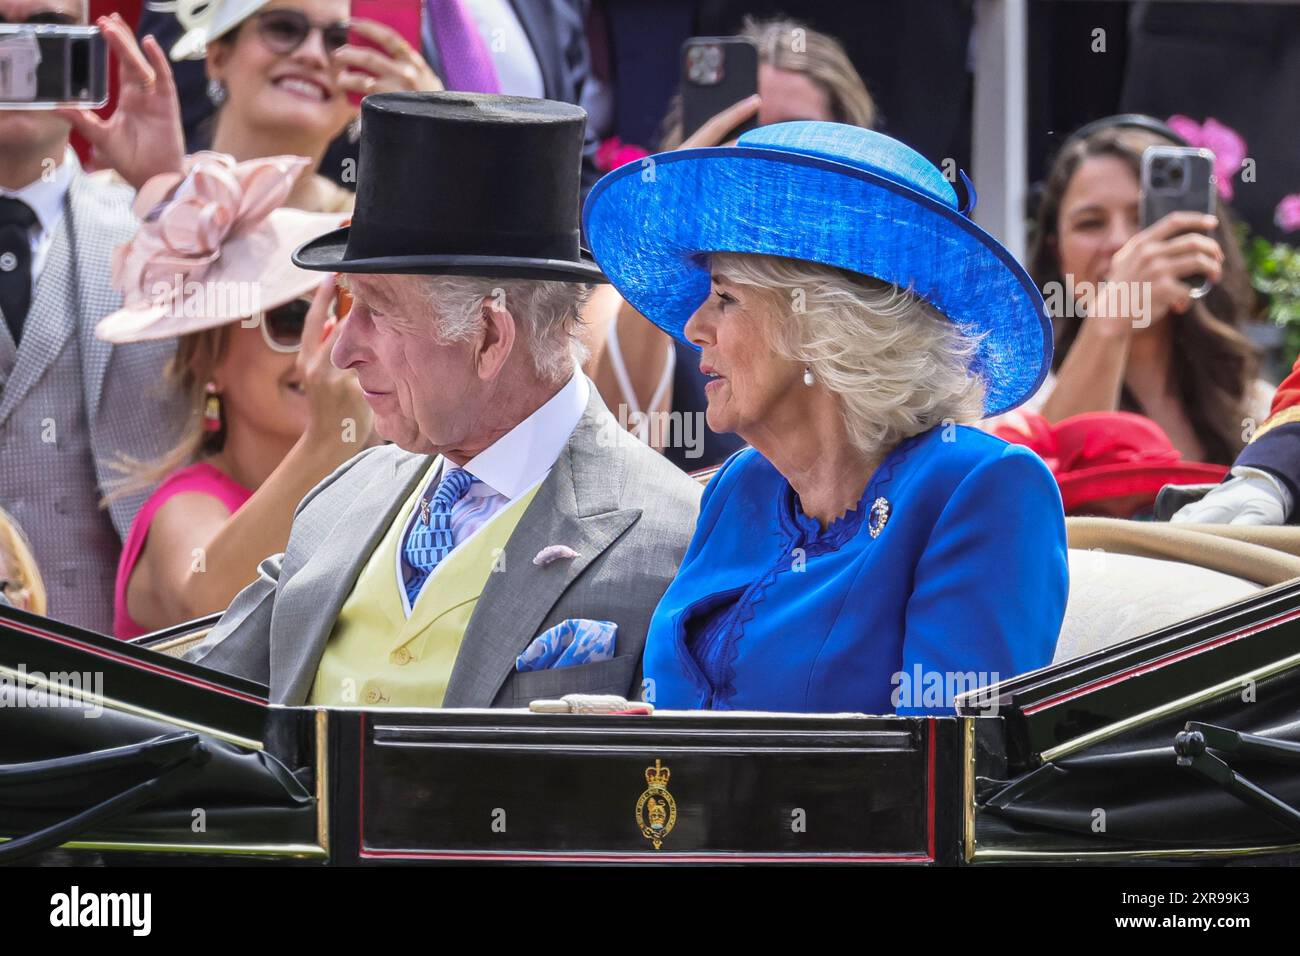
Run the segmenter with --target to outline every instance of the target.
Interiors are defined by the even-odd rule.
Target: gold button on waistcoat
[[[398,665],[405,665],[411,662],[413,657],[407,647],[403,646],[394,651],[390,658],[392,662]]]

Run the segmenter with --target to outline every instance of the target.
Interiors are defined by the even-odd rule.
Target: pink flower
[[[558,560],[569,560],[579,557],[578,552],[564,545],[550,545],[540,550],[533,560],[533,564],[539,566],[546,566]]]
[[[1246,142],[1235,130],[1211,117],[1202,125],[1182,114],[1172,116],[1167,120],[1168,125],[1192,146],[1211,150],[1215,156],[1214,170],[1219,196],[1227,202],[1233,199],[1233,180],[1237,175],[1246,156]]]
[[[1300,194],[1291,194],[1283,198],[1278,204],[1275,211],[1274,221],[1278,228],[1286,232],[1292,232],[1300,229]]]
[[[604,140],[598,147],[593,160],[594,164],[599,171],[606,172],[611,171],[629,163],[637,161],[649,155],[646,150],[638,146],[630,144],[625,144],[616,136]]]

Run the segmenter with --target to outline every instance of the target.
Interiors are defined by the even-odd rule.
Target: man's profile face
[[[478,400],[483,387],[475,366],[476,340],[445,343],[439,339],[434,307],[426,297],[427,281],[419,276],[349,275],[347,284],[355,299],[331,354],[334,366],[355,371],[367,403],[373,408],[377,433],[408,451],[423,453],[454,453],[466,440],[472,440],[483,411]]]
[[[62,142],[69,129],[69,124],[46,110],[7,110],[0,106],[0,156],[18,150],[25,152],[43,149],[47,150],[56,163],[62,160]],[[26,22],[83,24],[85,20],[82,0],[0,0],[0,22],[10,24]]]

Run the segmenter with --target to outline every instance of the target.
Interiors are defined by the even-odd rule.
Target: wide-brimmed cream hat
[[[303,157],[279,156],[238,163],[224,154],[203,151],[187,158],[184,173],[164,174],[150,179],[137,194],[134,209],[142,224],[133,239],[113,251],[112,286],[123,295],[123,307],[97,323],[96,336],[116,344],[180,336],[252,317],[315,291],[322,276],[294,266],[290,256],[296,247],[345,223],[342,213],[313,213],[282,207],[297,176],[310,162]]]
[[[207,43],[217,39],[236,27],[266,4],[269,0],[165,0],[148,4],[149,9],[159,12],[174,12],[185,32],[169,51],[170,58],[174,61],[201,59],[205,56]]]

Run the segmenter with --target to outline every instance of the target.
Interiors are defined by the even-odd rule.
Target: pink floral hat
[[[142,224],[134,237],[113,252],[112,286],[123,295],[123,307],[97,323],[96,336],[112,343],[123,343],[174,337],[254,317],[313,291],[322,280],[319,274],[294,267],[290,254],[300,244],[339,227],[347,217],[338,213],[312,213],[282,207],[298,174],[310,164],[306,158],[293,156],[268,157],[239,163],[225,154],[205,151],[188,156],[183,173],[163,174],[150,179],[138,193],[133,207]]]

